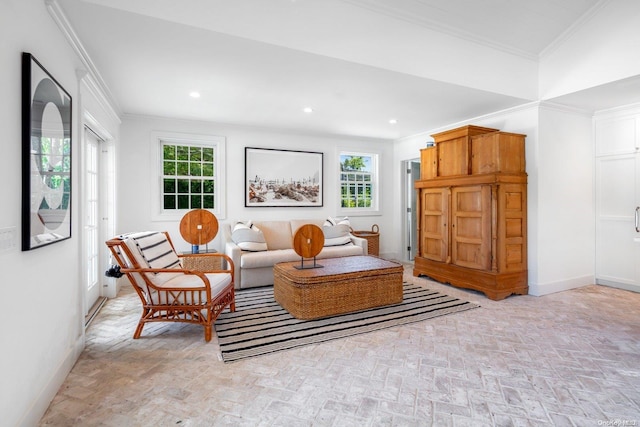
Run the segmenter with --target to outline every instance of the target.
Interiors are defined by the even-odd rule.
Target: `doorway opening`
[[[417,226],[417,194],[414,187],[415,181],[420,179],[420,159],[410,159],[402,162],[402,170],[404,175],[403,184],[404,203],[402,208],[403,210],[402,214],[404,227],[404,237],[403,242],[404,256],[403,258],[407,261],[413,262],[417,252],[418,245]]]

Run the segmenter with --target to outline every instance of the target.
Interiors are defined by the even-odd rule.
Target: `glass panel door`
[[[99,228],[100,220],[99,216],[100,208],[99,204],[100,199],[99,184],[100,181],[99,160],[100,141],[91,130],[85,129],[85,180],[84,209],[85,213],[84,218],[84,249],[83,253],[85,257],[86,312],[85,315],[89,313],[100,297],[100,284],[99,265],[100,255],[99,238],[100,232]]]

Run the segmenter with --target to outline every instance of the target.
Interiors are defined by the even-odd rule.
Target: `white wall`
[[[118,179],[118,192],[117,232],[153,229],[169,231],[179,250],[189,250],[189,245],[183,241],[179,233],[179,221],[153,221],[151,209],[152,192],[150,179],[152,166],[147,159],[155,157],[151,150],[155,149],[152,139],[152,132],[165,132],[226,137],[226,190],[225,195],[226,215],[218,217],[220,221],[271,219],[321,218],[338,215],[339,201],[338,173],[339,169],[338,153],[343,150],[380,153],[381,197],[380,214],[363,216],[349,215],[352,227],[356,230],[370,230],[373,224],[378,224],[380,229],[380,252],[383,257],[395,244],[395,237],[390,231],[393,227],[393,204],[388,202],[396,191],[391,182],[393,151],[392,141],[346,137],[321,136],[205,122],[186,121],[128,116],[123,120],[120,141],[117,147]],[[244,207],[244,147],[257,147],[322,152],[324,165],[324,184],[323,207],[277,208]],[[222,232],[211,245],[221,251]]]
[[[21,51],[31,52],[69,93],[73,99],[73,139],[72,167],[76,172],[78,164],[77,102],[78,85],[75,71],[78,63],[71,49],[52,20],[42,0],[1,0],[0,5],[0,67],[2,71],[0,82],[0,127],[4,132],[1,141],[3,166],[0,170],[2,208],[0,212],[0,229],[15,227],[16,232],[15,247],[0,253],[0,269],[3,304],[3,320],[0,324],[0,347],[2,351],[0,370],[0,411],[3,425],[36,425],[76,360],[84,344],[81,283],[78,258],[80,258],[77,177],[73,176],[72,193],[72,238],[67,240],[26,252],[20,251],[21,202]]]
[[[402,161],[419,157],[419,150],[425,146],[426,141],[432,141],[431,134],[469,124],[499,129],[503,131],[526,134],[526,169],[528,176],[528,261],[530,293],[535,296],[592,283],[594,279],[594,264],[595,242],[593,207],[593,152],[591,138],[591,119],[582,114],[536,103],[528,105],[456,123],[396,141],[394,149],[394,179],[399,183],[402,175],[400,168]],[[402,231],[402,212],[398,208],[394,215],[394,226],[398,236]],[[397,194],[393,204],[402,206],[401,195]],[[397,241],[397,251],[401,249]]]
[[[590,115],[543,104],[540,109],[538,154],[539,158],[538,201],[538,247],[535,255],[539,267],[537,280],[531,284],[530,293],[540,295],[595,283],[595,222],[594,199],[594,149],[592,134],[592,119]]]
[[[629,77],[640,75],[640,56],[637,51],[640,44],[640,8],[637,0],[609,0],[601,3],[599,8],[590,16],[574,28],[570,29],[566,37],[550,48],[542,56],[540,62],[540,99],[547,99],[623,79]]]

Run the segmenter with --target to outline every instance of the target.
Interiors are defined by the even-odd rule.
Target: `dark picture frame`
[[[318,152],[287,150],[264,148],[245,147],[245,207],[323,207],[323,152]]]
[[[27,251],[71,238],[72,132],[72,97],[30,53],[22,52],[22,250]]]

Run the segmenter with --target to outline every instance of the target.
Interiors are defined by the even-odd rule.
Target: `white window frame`
[[[180,220],[191,209],[183,209],[167,210],[163,209],[163,180],[164,176],[163,161],[163,143],[167,143],[179,145],[186,145],[214,148],[214,189],[215,205],[214,209],[208,209],[220,220],[226,217],[225,199],[226,200],[225,166],[226,154],[226,138],[218,136],[162,132],[152,132],[151,141],[151,156],[154,160],[151,168],[152,180],[152,221],[163,221]]]
[[[337,185],[338,211],[340,215],[351,216],[365,216],[379,214],[380,201],[380,197],[379,162],[380,154],[375,152],[365,152],[341,150],[338,154],[337,159],[338,165],[337,178]],[[342,207],[342,171],[340,165],[342,156],[350,156],[371,157],[371,169],[372,203],[371,207]]]

